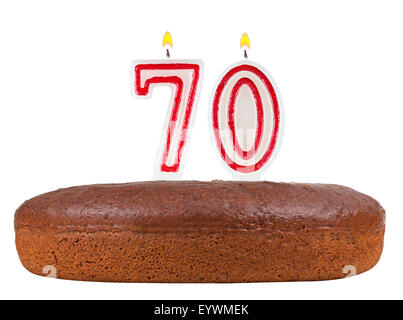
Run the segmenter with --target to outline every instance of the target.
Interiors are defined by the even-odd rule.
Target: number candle
[[[156,179],[167,178],[171,179],[180,178],[183,167],[183,157],[190,131],[194,112],[197,106],[203,64],[201,60],[140,60],[134,62],[134,90],[136,95],[141,96],[149,96],[154,86],[164,85],[169,86],[172,90],[171,100],[165,121],[166,125],[163,132],[161,145],[158,156],[154,175]],[[172,40],[171,36],[168,32],[164,35],[163,42],[163,48],[168,46],[172,48]],[[167,47],[166,53],[167,57],[171,56]]]
[[[241,47],[244,51],[245,61],[236,63],[228,68],[221,77],[213,93],[211,114],[213,134],[219,153],[220,157],[225,165],[237,178],[246,179],[257,179],[264,169],[268,167],[279,145],[280,132],[282,128],[282,115],[279,94],[270,75],[259,65],[253,62],[247,61],[247,53],[246,48],[250,48],[249,38],[245,33],[241,39]]]

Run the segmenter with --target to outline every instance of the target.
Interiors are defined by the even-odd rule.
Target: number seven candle
[[[248,35],[243,33],[240,46],[244,51],[245,60],[234,64],[227,69],[220,79],[213,93],[211,114],[213,134],[220,156],[227,168],[239,178],[253,179],[259,176],[269,164],[278,148],[282,123],[282,115],[278,90],[270,76],[260,65],[247,60],[247,48],[251,49]]]
[[[140,60],[134,62],[134,90],[136,95],[141,96],[150,96],[152,89],[156,86],[167,86],[172,89],[172,93],[166,120],[166,124],[162,135],[163,136],[154,174],[156,178],[179,178],[183,168],[183,157],[190,131],[194,112],[197,106],[202,73],[203,64],[201,60],[175,60],[168,59],[164,60]],[[172,49],[172,40],[171,36],[167,31],[163,38],[163,45],[166,49],[166,57],[170,58],[169,46]]]

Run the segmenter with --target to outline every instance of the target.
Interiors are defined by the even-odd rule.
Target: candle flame
[[[242,49],[244,47],[248,47],[246,48],[250,49],[250,40],[248,35],[246,34],[248,33],[244,33],[241,38],[240,43],[240,48]]]
[[[164,47],[168,45],[171,49],[173,47],[172,43],[172,39],[171,35],[168,31],[166,32],[165,33],[163,37],[162,46]]]

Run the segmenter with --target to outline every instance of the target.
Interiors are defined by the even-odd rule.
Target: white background
[[[403,3],[399,1],[322,1],[235,1],[37,1],[2,1],[0,5],[0,142],[0,298],[81,298],[184,299],[359,298],[402,298],[402,267],[403,213],[402,209],[403,65]],[[161,38],[167,29],[172,33],[174,43],[173,58],[197,58],[205,61],[204,81],[183,179],[232,179],[219,163],[212,145],[207,121],[210,94],[221,72],[229,65],[243,58],[238,44],[242,33],[247,31],[251,39],[250,59],[263,65],[275,79],[283,97],[286,121],[283,144],[276,160],[263,176],[265,180],[334,183],[350,186],[379,200],[387,212],[387,227],[384,253],[378,265],[369,272],[349,279],[309,283],[212,284],[129,284],[91,283],[47,279],[30,274],[20,264],[14,245],[13,215],[17,207],[26,199],[57,188],[91,183],[139,181],[150,179],[170,93],[166,87],[156,89],[151,100],[137,100],[130,95],[130,64],[133,59],[162,59]]]

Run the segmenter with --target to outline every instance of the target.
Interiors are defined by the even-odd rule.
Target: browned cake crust
[[[381,256],[385,226],[385,212],[376,200],[346,187],[336,185],[259,182],[243,182],[155,181],[119,184],[91,185],[62,189],[41,195],[27,201],[17,209],[15,216],[16,245],[22,264],[31,272],[42,276],[49,272],[58,278],[80,280],[127,282],[239,282],[316,280],[335,279],[366,271],[373,267]]]

